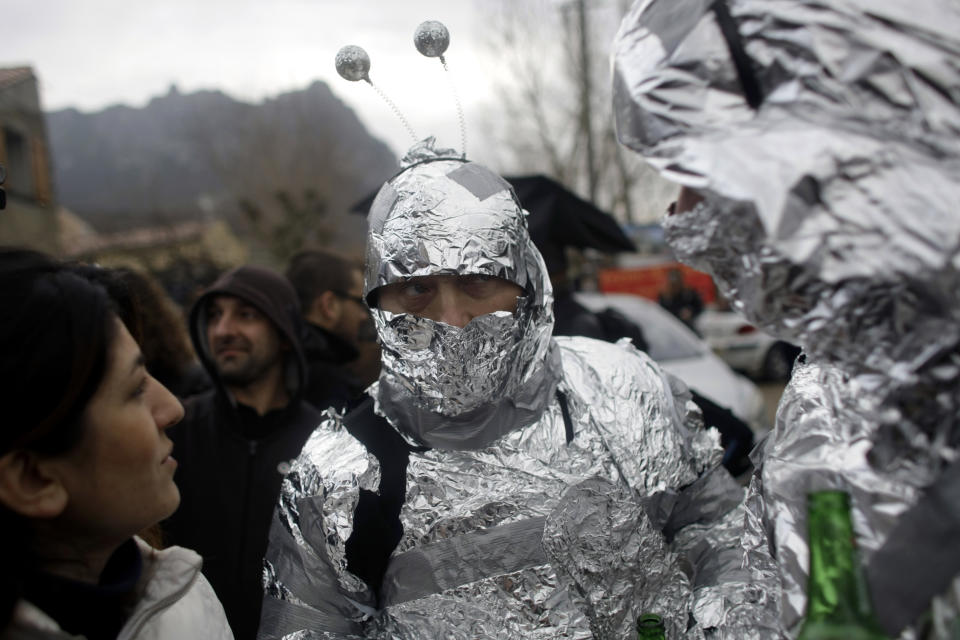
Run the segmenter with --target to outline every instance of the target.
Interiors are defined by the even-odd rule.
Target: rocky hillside
[[[104,232],[192,219],[226,218],[242,232],[256,235],[293,217],[293,226],[315,218],[313,244],[338,243],[356,244],[362,232],[362,218],[346,212],[349,205],[369,193],[396,170],[396,158],[386,145],[370,136],[355,114],[320,81],[303,90],[284,94],[257,104],[246,104],[214,90],[181,95],[174,86],[167,95],[153,99],[143,108],[116,106],[91,114],[68,109],[46,114],[59,201]]]

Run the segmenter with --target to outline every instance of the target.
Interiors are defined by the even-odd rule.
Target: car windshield
[[[626,316],[640,327],[648,344],[647,352],[655,361],[666,361],[701,357],[707,349],[699,338],[676,318],[655,303],[631,296],[610,296],[599,294],[578,294],[577,299],[594,312],[612,307]]]

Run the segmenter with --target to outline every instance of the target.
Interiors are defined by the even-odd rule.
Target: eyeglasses
[[[337,290],[331,290],[334,294],[342,299],[346,300],[350,300],[360,305],[361,307],[365,308],[367,307],[365,299],[361,296],[356,296]]]

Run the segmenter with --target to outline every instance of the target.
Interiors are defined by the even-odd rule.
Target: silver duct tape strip
[[[420,598],[493,576],[508,574],[545,564],[547,559],[540,546],[545,518],[533,518],[476,531],[420,547],[392,557],[381,591],[381,606],[389,606]]]
[[[301,638],[324,638],[363,637],[362,627],[341,616],[291,602],[285,602],[269,597],[264,599],[263,607],[261,611],[261,623],[258,638],[262,640]]]

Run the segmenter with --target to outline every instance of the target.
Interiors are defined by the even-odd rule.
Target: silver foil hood
[[[666,218],[667,239],[681,260],[709,272],[737,309],[771,333],[800,344],[810,357],[842,367],[850,375],[879,376],[870,386],[878,392],[877,420],[885,424],[875,456],[877,464],[890,465],[907,447],[933,454],[937,440],[952,447],[935,457],[950,460],[957,445],[955,388],[960,364],[960,224],[955,208],[960,194],[960,5],[934,0],[909,4],[855,0],[840,2],[729,0],[729,11],[763,99],[756,110],[747,103],[726,36],[708,2],[638,1],[622,25],[615,48],[615,105],[619,138],[670,179],[699,191],[706,199],[692,211]]]
[[[453,150],[435,149],[433,138],[427,138],[409,151],[401,163],[403,170],[380,188],[369,213],[364,292],[365,297],[378,287],[412,277],[442,274],[484,274],[503,278],[523,287],[536,306],[549,307],[545,300],[552,292],[542,259],[529,237],[525,213],[516,198],[511,185],[498,175],[481,165],[458,158]]]
[[[650,0],[636,4],[618,34],[614,63],[615,107],[618,137],[670,180],[695,189],[708,198],[700,212],[666,221],[672,245],[684,261],[708,270],[741,311],[769,331],[802,344],[812,354],[886,373],[909,352],[921,352],[937,323],[956,339],[960,305],[957,256],[960,245],[960,217],[954,212],[960,193],[960,22],[960,5],[940,0],[911,3],[850,0],[841,2],[730,0],[727,4],[764,100],[755,111],[747,103],[726,39],[708,1]]]
[[[484,167],[455,157],[453,151],[435,150],[431,138],[414,147],[404,160],[405,169],[381,188],[370,211],[364,294],[371,304],[383,352],[383,367],[376,395],[378,410],[403,432],[423,443],[446,449],[482,447],[506,432],[534,421],[553,394],[557,374],[544,366],[552,347],[552,291],[542,258],[529,237],[525,215],[508,182]],[[523,289],[515,314],[500,312],[476,317],[463,329],[408,314],[395,314],[376,308],[376,288],[421,275],[492,275],[513,282]]]

